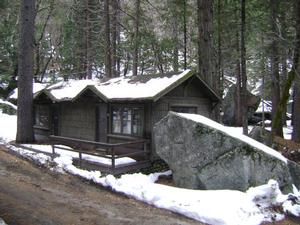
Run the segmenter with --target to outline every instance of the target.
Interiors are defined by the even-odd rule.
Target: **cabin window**
[[[172,111],[180,113],[188,113],[197,114],[197,107],[193,106],[173,106],[171,107],[171,111]]]
[[[35,108],[35,126],[37,126],[43,128],[49,128],[49,106],[45,105],[36,105]]]
[[[143,122],[142,124],[143,116],[143,109],[139,107],[113,107],[112,110],[112,132],[116,134],[121,134],[138,136],[142,136],[143,132]]]

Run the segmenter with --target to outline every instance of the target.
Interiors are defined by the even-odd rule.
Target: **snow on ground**
[[[114,191],[119,192],[146,203],[175,212],[205,223],[216,225],[257,225],[263,222],[283,219],[284,215],[274,211],[272,207],[282,205],[285,212],[292,214],[296,216],[300,216],[300,204],[293,204],[300,199],[300,193],[294,186],[294,193],[289,195],[284,195],[280,192],[278,182],[271,180],[266,184],[261,186],[250,188],[247,192],[243,192],[232,190],[216,190],[212,191],[206,190],[193,190],[174,187],[155,183],[159,176],[166,175],[170,175],[171,171],[147,175],[139,173],[122,175],[119,179],[112,175],[102,176],[100,171],[89,171],[78,168],[73,165],[74,154],[67,151],[61,152],[58,151],[59,156],[52,161],[52,158],[42,153],[37,153],[10,145],[8,141],[13,140],[15,135],[16,120],[15,116],[8,116],[0,113],[0,122],[1,126],[0,135],[0,143],[6,144],[9,149],[27,158],[44,165],[55,171],[64,173],[65,172],[85,178],[103,186],[110,188]],[[33,145],[29,146],[45,152],[51,152],[50,146]],[[4,128],[13,128],[11,130]]]
[[[1,141],[2,140],[8,142],[14,140],[15,140],[16,134],[16,132],[17,116],[4,114],[0,111],[0,143]]]
[[[110,165],[112,164],[112,160],[110,159],[96,156],[84,154],[82,154],[82,159],[88,161],[96,163],[98,163],[106,165]],[[49,145],[42,145],[28,144],[24,144],[20,146],[23,146],[29,148],[35,149],[42,152],[48,153],[52,153],[52,147]],[[56,149],[55,152],[56,153],[62,156],[70,157],[73,159],[79,159],[79,153],[66,150]],[[115,164],[116,166],[133,163],[137,161],[133,159],[128,157],[121,157],[123,158],[119,158],[115,159]],[[70,149],[71,150],[72,149],[67,146],[60,146],[66,149]]]
[[[300,205],[294,205],[292,201],[287,199],[297,196],[300,197],[299,192],[295,187],[294,195],[284,195],[280,192],[278,183],[272,179],[267,184],[249,189],[247,192],[243,192],[232,190],[193,190],[173,187],[155,183],[159,176],[172,174],[171,172],[157,173],[147,175],[139,173],[133,174],[126,174],[118,178],[111,175],[105,176],[101,176],[101,171],[89,171],[75,167],[72,163],[73,157],[67,154],[63,154],[53,160],[57,166],[49,168],[58,172],[65,172],[85,178],[103,186],[110,188],[114,191],[121,193],[157,207],[167,209],[205,223],[216,225],[257,225],[263,222],[283,219],[284,215],[276,212],[271,208],[275,206],[283,205],[284,210],[300,217]],[[33,160],[39,163],[50,166],[51,157],[39,153],[35,153],[19,148],[12,146],[7,146],[13,151],[17,152],[25,157]]]
[[[0,225],[7,225],[3,219],[1,217],[0,220]]]
[[[291,120],[287,120],[287,126],[284,126],[283,129],[283,133],[284,139],[291,140],[292,137],[293,127],[291,124]],[[266,130],[271,131],[271,126],[267,127],[265,127]],[[272,122],[268,123],[271,124],[271,123]]]

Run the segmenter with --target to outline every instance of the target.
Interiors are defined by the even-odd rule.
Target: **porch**
[[[75,160],[75,163],[79,165],[80,167],[88,169],[96,169],[102,172],[117,175],[115,174],[119,174],[136,171],[140,169],[145,168],[151,166],[150,157],[149,144],[150,144],[149,140],[144,139],[140,139],[134,140],[118,143],[109,143],[90,141],[81,139],[66,137],[50,135],[49,137],[52,148],[52,157],[56,156],[58,150],[69,151],[78,153],[78,160]],[[105,164],[98,161],[86,160],[87,156],[94,156],[99,157],[103,159],[107,159]],[[119,160],[125,159],[125,157],[129,157],[133,159],[128,162],[118,163]]]

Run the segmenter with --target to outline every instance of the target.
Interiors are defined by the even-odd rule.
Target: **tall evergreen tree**
[[[111,78],[112,76],[112,69],[111,58],[112,60],[111,53],[111,42],[110,35],[111,31],[110,26],[110,19],[109,0],[104,0],[104,19],[105,33],[104,31],[105,39],[105,76]]]
[[[29,143],[34,141],[33,128],[33,96],[32,92],[33,88],[33,56],[34,48],[35,12],[35,0],[24,0],[21,2],[20,15],[20,34],[18,68],[18,96],[17,127],[17,131],[16,142],[21,143]]]
[[[141,1],[139,0],[135,0],[135,16],[134,33],[134,42],[133,59],[133,76],[137,76],[138,72],[139,53],[140,33],[140,7]]]
[[[246,64],[246,46],[245,39],[246,33],[245,35],[246,29],[246,0],[241,0],[241,84],[242,90],[241,88],[242,100],[242,115],[243,121],[242,119],[243,129],[243,134],[248,135],[248,111],[247,92],[247,83]]]
[[[271,12],[270,16],[271,26],[271,33],[272,31],[271,39],[272,37],[270,48],[270,58],[271,70],[272,92],[272,117],[274,118],[277,110],[280,99],[280,83],[279,70],[279,66],[278,37],[277,39],[278,32],[277,27],[278,29],[278,11],[279,1],[277,0],[270,0],[270,8]],[[282,126],[282,125],[278,126],[274,126],[273,122],[272,129],[272,133],[279,136],[283,137]],[[280,124],[282,123],[280,120]]]
[[[197,0],[198,14],[198,69],[200,76],[202,76],[205,81],[213,87],[216,87],[216,81],[213,77],[213,41],[212,37],[213,37],[212,27],[213,23],[213,0]]]

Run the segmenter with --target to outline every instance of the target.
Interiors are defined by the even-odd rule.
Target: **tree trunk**
[[[138,68],[139,54],[138,47],[139,49],[139,30],[140,12],[140,0],[136,0],[135,5],[136,9],[135,16],[135,25],[134,40],[134,44],[133,61],[133,76],[137,76],[138,72]]]
[[[175,13],[172,14],[173,19],[172,17],[173,22],[172,31],[174,44],[173,55],[173,68],[174,72],[178,72],[179,68],[179,62],[178,64],[179,56],[179,42],[178,38],[179,34],[178,23],[178,12],[179,14],[178,6],[176,3],[174,7]]]
[[[212,59],[212,30],[213,0],[197,0],[198,14],[198,69],[199,73],[208,84],[215,88],[216,86],[215,81],[213,82]]]
[[[224,79],[222,71],[222,43],[221,38],[222,34],[221,21],[221,0],[218,0],[217,7],[217,16],[218,14],[217,22],[218,26],[217,37],[218,42],[217,53],[217,58],[218,64],[217,62],[218,72],[218,82],[217,84],[218,88],[218,92],[221,97],[223,92],[224,86],[223,88],[224,83]]]
[[[281,96],[282,96],[276,113],[274,118],[273,119],[272,124],[274,124],[274,126],[280,126],[280,122],[282,117],[282,114],[288,102],[290,96],[289,91],[292,86],[292,85],[296,78],[299,79],[299,70],[300,48],[300,1],[296,1],[296,6],[295,4],[296,12],[296,42],[294,48],[293,66],[292,67],[288,74],[288,76]],[[294,93],[294,99],[293,116],[294,130],[293,128],[292,140],[299,142],[300,142],[299,138],[300,134],[300,125],[299,127],[300,122],[300,118],[297,113],[299,109],[299,94],[297,98],[296,93]],[[296,110],[296,104],[298,104],[298,110]],[[296,83],[295,87],[297,90],[296,86],[299,87]],[[298,75],[295,74],[298,73]],[[298,126],[295,125],[297,124]]]
[[[18,97],[17,124],[17,128],[16,143],[30,143],[34,141],[33,124],[33,63],[34,65],[33,57],[34,51],[35,13],[35,0],[21,0],[20,19],[20,38],[19,42],[18,75]]]
[[[236,29],[236,36],[235,34],[236,40],[236,71],[236,100],[235,105],[236,103],[235,112],[236,118],[235,125],[238,126],[242,126],[242,95],[241,91],[242,87],[241,82],[241,66],[240,57],[241,53],[240,48],[240,30],[238,29]],[[235,10],[235,16],[237,27],[240,22],[239,11],[238,6]]]
[[[118,31],[118,17],[119,5],[118,0],[112,0],[112,11],[113,9],[112,18],[112,37],[111,50],[112,58],[111,62],[112,66],[112,77],[117,77],[119,76],[119,72],[117,68],[117,63],[118,59],[117,52]]]
[[[245,39],[246,21],[246,17],[245,13],[246,9],[246,0],[241,0],[241,75],[242,91],[241,89],[242,97],[242,115],[243,133],[244,135],[248,135],[248,113],[247,94],[247,83],[246,64],[246,54]]]
[[[184,70],[188,69],[187,68],[187,17],[186,13],[187,9],[187,4],[186,0],[183,0],[183,29],[184,35],[183,33],[184,38],[183,43],[184,41],[183,45],[184,49],[183,56],[184,54]]]
[[[84,68],[85,74],[84,78],[87,79],[85,78],[91,79],[92,77],[92,71],[91,56],[91,52],[90,54],[91,48],[91,27],[90,8],[89,0],[85,0],[85,29],[84,27],[85,35],[85,55]]]
[[[300,111],[300,81],[299,76],[297,76],[295,80],[294,91],[295,92],[294,97],[294,104],[293,115],[294,113],[293,122],[293,127],[292,140],[293,140],[300,143],[300,117],[299,119]],[[298,70],[298,74],[299,74],[299,68]]]
[[[296,15],[297,15],[296,22],[296,43],[294,53],[294,64],[293,68],[297,71],[297,75],[295,79],[294,94],[293,118],[293,127],[292,140],[293,140],[300,143],[300,92],[300,80],[299,76],[300,72],[299,64],[300,46],[300,1],[297,1],[297,8]]]
[[[281,42],[280,46],[282,54],[281,55],[281,63],[282,67],[281,72],[281,86],[285,86],[286,81],[288,74],[288,51],[290,50],[286,49],[286,43],[281,40]],[[281,29],[282,37],[285,41],[287,38],[287,24],[286,17],[285,13],[282,13],[282,16],[280,17]],[[287,120],[286,114],[287,112],[287,107],[285,107],[282,116],[282,125],[286,125],[287,124],[286,120]]]
[[[109,0],[104,0],[104,10],[105,36],[105,72],[106,77],[111,78],[112,76],[112,71],[111,54],[111,50],[110,31],[110,19]]]
[[[271,71],[271,75],[272,103],[272,118],[275,118],[276,111],[278,110],[278,106],[280,101],[280,91],[279,70],[279,62],[278,41],[276,35],[278,33],[277,29],[278,9],[278,4],[279,4],[278,0],[271,0],[270,2],[271,16],[270,18],[271,20],[272,40],[270,48],[271,55],[270,56]],[[275,126],[274,122],[273,124],[272,122],[272,133],[273,135],[277,135],[283,138],[282,122],[280,117],[279,121],[280,119],[278,126]]]

